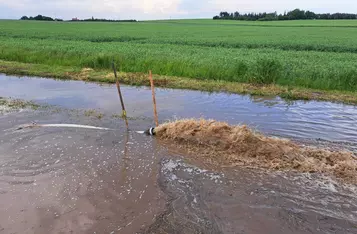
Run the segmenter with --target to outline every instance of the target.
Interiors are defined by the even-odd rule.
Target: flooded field
[[[174,145],[131,131],[127,132],[123,121],[112,116],[121,112],[115,87],[75,81],[57,81],[48,79],[4,77],[0,76],[0,96],[28,100],[46,106],[37,108],[22,108],[11,111],[7,109],[0,116],[0,233],[249,233],[253,234],[260,233],[357,233],[357,186],[338,183],[334,179],[316,174],[289,172],[273,172],[242,167],[220,168],[208,165]],[[289,103],[277,98],[267,99],[236,95],[199,93],[201,92],[157,89],[157,98],[160,121],[185,117],[203,117],[226,121],[232,124],[244,123],[264,133],[291,138],[310,144],[320,143],[325,146],[354,149],[357,139],[356,123],[357,107],[325,102],[299,102]],[[124,86],[123,93],[130,118],[129,123],[130,130],[144,130],[152,125],[151,91],[146,88],[137,88]],[[113,130],[71,128],[49,128],[18,129],[18,127],[33,122],[44,124],[77,124],[108,128]]]
[[[231,124],[246,124],[253,128],[268,134],[292,138],[335,141],[340,142],[357,142],[357,107],[353,106],[327,102],[307,101],[300,101],[288,102],[276,97],[269,98],[265,97],[253,97],[233,94],[200,92],[183,90],[157,89],[156,94],[160,121],[176,118],[210,118],[221,121],[226,121]],[[0,96],[17,98],[34,101],[44,104],[57,105],[68,108],[95,109],[107,114],[122,113],[115,85],[100,85],[93,83],[87,83],[79,81],[64,81],[36,78],[19,78],[2,75],[0,79]],[[122,91],[129,116],[136,118],[144,117],[149,120],[152,116],[152,107],[151,90],[145,87],[141,88],[127,86],[123,86]],[[150,126],[152,121],[147,121]]]

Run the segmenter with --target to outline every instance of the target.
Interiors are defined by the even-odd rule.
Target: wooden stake
[[[156,127],[159,125],[158,118],[157,110],[156,105],[156,100],[155,95],[154,84],[152,76],[152,73],[150,69],[149,73],[149,77],[151,86],[152,93],[153,105],[154,111],[154,115]]]
[[[117,72],[115,66],[114,60],[113,59],[112,66],[114,73],[114,75],[116,80],[116,84],[120,100],[122,108],[122,115],[125,120],[127,128],[128,128],[128,124],[126,111],[125,108],[123,99],[121,91],[120,86],[119,80],[117,76]]]

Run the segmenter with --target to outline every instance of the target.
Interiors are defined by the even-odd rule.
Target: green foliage
[[[20,21],[21,20],[30,20],[45,21],[54,21],[54,19],[53,18],[41,15],[38,15],[34,17],[29,17],[25,16],[21,17]]]
[[[251,13],[241,14],[238,12],[231,13],[225,12],[220,12],[219,16],[214,16],[212,20],[234,20],[255,21],[266,21],[289,20],[295,20],[318,19],[332,20],[341,19],[357,19],[357,14],[341,13],[336,13],[332,14],[328,13],[322,14],[315,14],[314,12],[301,10],[299,9],[295,9],[287,13],[277,15],[277,12],[267,13],[266,12],[260,13]]]
[[[269,84],[274,84],[281,75],[282,71],[282,66],[279,61],[271,59],[258,59],[256,63],[256,74],[252,77],[251,81],[252,83]]]
[[[200,20],[174,20],[170,21],[152,21],[132,23],[72,22],[0,21],[0,59],[12,61],[78,68],[88,67],[97,69],[110,70],[112,59],[118,64],[123,72],[146,72],[151,69],[155,74],[203,79],[243,82],[249,82],[257,84],[277,84],[319,89],[350,90],[354,92],[357,88],[357,21],[295,21],[251,22]]]

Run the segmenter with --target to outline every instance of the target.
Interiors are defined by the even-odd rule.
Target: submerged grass
[[[25,109],[31,109],[36,110],[41,106],[32,102],[16,99],[4,98],[0,97],[0,113],[4,113],[18,110]]]
[[[196,90],[212,92],[223,92],[245,94],[260,96],[280,96],[283,98],[291,100],[320,100],[340,102],[351,104],[357,104],[357,92],[347,91],[324,91],[297,87],[285,86],[270,84],[257,84],[241,83],[216,80],[206,80],[158,75],[154,75],[155,86],[159,87]],[[39,64],[32,64],[15,62],[11,62],[0,60],[0,73],[15,75],[26,75],[62,79],[68,79],[108,83],[115,83],[114,74],[109,70],[96,70],[89,68],[77,68],[61,66],[54,66]],[[129,73],[119,72],[119,76],[121,83],[138,86],[149,86],[148,74],[142,73]]]
[[[98,110],[91,109],[90,110],[86,110],[84,113],[85,116],[89,117],[93,117],[98,119],[102,119],[104,116],[104,114],[97,111]]]
[[[163,124],[156,128],[156,135],[161,139],[173,141],[177,144],[185,148],[190,152],[212,163],[227,167],[242,165],[242,166],[257,167],[276,170],[293,170],[303,172],[328,174],[349,183],[357,184],[357,159],[351,152],[333,151],[309,147],[300,146],[288,140],[278,138],[268,137],[253,131],[244,125],[232,126],[225,123],[212,120],[198,119],[185,119]]]

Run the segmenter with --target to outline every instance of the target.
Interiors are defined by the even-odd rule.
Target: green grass
[[[357,104],[357,92],[353,91],[320,90],[304,88],[300,87],[284,86],[273,84],[255,84],[232,82],[221,80],[206,80],[183,77],[174,77],[170,76],[154,75],[155,87],[198,90],[212,92],[221,92],[247,94],[254,96],[279,96],[288,100],[319,100],[339,102],[350,104]],[[70,66],[63,66],[14,62],[0,60],[0,73],[5,73],[11,75],[25,75],[52,78],[67,80],[79,80],[92,82],[115,83],[115,79],[112,71],[83,68],[83,69]],[[150,86],[150,84],[147,73],[127,73],[121,72],[117,74],[121,83],[136,86]]]
[[[109,70],[113,57],[121,66],[123,72],[146,72],[150,69],[157,75],[185,77],[208,80],[262,84],[274,84],[323,90],[357,91],[357,20],[325,21],[314,20],[296,21],[258,22],[195,20],[174,20],[172,21],[152,21],[133,23],[95,23],[12,21],[0,21],[0,59],[25,63],[48,65],[54,68],[60,66],[78,68],[89,67],[98,70]]]

